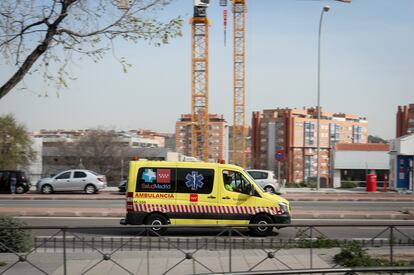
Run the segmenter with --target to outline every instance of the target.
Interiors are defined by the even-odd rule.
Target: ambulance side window
[[[181,168],[177,168],[177,193],[188,193],[209,194],[212,192],[214,180],[214,169],[195,169]]]
[[[237,192],[249,195],[252,187],[248,180],[240,173],[238,172],[234,172],[233,184],[234,186],[233,188],[235,192]]]
[[[168,193],[175,192],[176,186],[176,168],[165,168],[143,167],[138,170],[136,188],[136,192],[151,192]]]

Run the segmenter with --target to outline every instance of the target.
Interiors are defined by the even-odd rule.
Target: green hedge
[[[341,183],[341,187],[339,188],[354,188],[359,187],[359,183],[358,182],[350,181],[342,181]]]
[[[316,181],[310,181],[308,182],[297,182],[299,183],[294,182],[290,182],[286,184],[285,188],[316,188]]]
[[[9,216],[0,215],[0,253],[23,252],[29,251],[32,246],[32,241],[31,234],[30,230],[21,229],[18,227],[27,226],[27,224],[22,221]],[[10,229],[10,227],[17,227],[14,229]]]

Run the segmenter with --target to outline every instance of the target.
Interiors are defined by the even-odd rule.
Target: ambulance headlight
[[[289,213],[289,208],[288,204],[281,202],[280,201],[279,206],[283,211],[283,212],[288,213]]]

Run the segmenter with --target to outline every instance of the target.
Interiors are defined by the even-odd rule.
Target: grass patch
[[[311,248],[309,247],[316,248],[329,248],[340,247],[343,243],[342,241],[338,240],[334,240],[321,237],[318,238],[314,240],[302,239],[297,242],[298,248]]]
[[[319,236],[319,237],[313,239],[309,239],[309,235],[307,233],[308,229],[299,229],[296,234],[296,238],[297,240],[296,244],[298,248],[329,248],[340,247],[342,246],[344,242],[340,240],[335,240],[329,239],[323,236]]]
[[[341,248],[341,252],[334,256],[334,262],[342,266],[349,267],[369,267],[392,266],[410,266],[414,265],[414,256],[400,255],[394,257],[395,261],[391,264],[388,255],[382,255],[374,257],[368,254],[367,249],[362,248],[361,244],[357,241],[353,241],[344,244]]]

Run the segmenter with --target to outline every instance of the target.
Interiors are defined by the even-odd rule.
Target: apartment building
[[[223,117],[223,115],[209,114],[209,159],[215,161],[221,159],[227,160],[227,156],[226,154],[228,141],[227,128],[227,123]],[[176,143],[176,151],[184,155],[190,156],[192,155],[191,128],[191,114],[182,114],[180,119],[176,123],[175,131]]]
[[[414,104],[410,104],[406,106],[398,106],[398,109],[396,117],[397,123],[396,122],[397,127],[396,138],[412,133],[414,133]]]
[[[252,119],[252,164],[254,168],[272,170],[277,173],[277,162],[274,155],[281,152],[285,155],[285,159],[281,165],[281,178],[285,179],[289,182],[306,182],[317,177],[317,108],[287,109],[289,108],[282,109],[278,108],[261,112],[253,112]],[[329,185],[331,172],[330,161],[330,152],[334,145],[341,143],[367,143],[368,135],[368,123],[366,119],[357,115],[353,115],[340,113],[331,113],[321,110],[320,131],[320,169],[321,181],[325,186]]]

